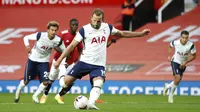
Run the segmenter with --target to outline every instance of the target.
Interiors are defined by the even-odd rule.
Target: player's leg
[[[100,109],[95,106],[95,102],[97,101],[100,96],[101,92],[101,89],[103,85],[105,78],[105,67],[101,66],[94,66],[94,68],[90,73],[90,79],[92,80],[93,84],[93,86],[90,92],[89,102],[88,105],[88,109],[95,109],[97,110]]]
[[[89,73],[89,70],[85,63],[79,61],[79,62],[76,63],[73,68],[69,71],[68,75],[64,76],[66,77],[61,77],[60,81],[59,82],[61,87],[64,88],[66,89],[62,91],[65,91],[67,93],[73,85],[75,80],[77,79],[81,79],[81,78]]]
[[[54,59],[52,62],[52,63],[49,75],[49,79],[50,83],[48,85],[45,89],[43,95],[40,100],[41,105],[42,104],[46,103],[46,102],[50,88],[51,88],[52,84],[57,78],[59,73],[59,69],[55,69],[54,65],[55,61]]]
[[[60,68],[59,77],[58,76],[59,80],[64,81],[64,76],[69,73],[69,72],[73,67],[75,64],[67,65],[68,64],[58,67]],[[70,85],[65,88],[62,88],[58,94],[56,94],[55,98],[59,104],[64,104],[64,101],[62,97],[64,95],[70,90],[73,85],[73,84]]]
[[[174,93],[176,89],[182,78],[183,72],[185,71],[185,67],[182,71],[182,69],[180,69],[180,64],[173,62],[172,61],[172,65],[174,76],[174,81],[171,82],[171,87],[170,85],[171,89],[171,90],[168,97],[168,101],[169,103],[173,103],[173,99]]]
[[[28,59],[25,70],[24,75],[24,79],[21,80],[20,83],[17,88],[15,95],[14,102],[17,103],[19,102],[20,98],[21,90],[28,84],[30,80],[34,79],[36,77],[36,73],[37,69],[36,71],[36,66],[34,62]]]
[[[104,103],[104,101],[100,99],[98,99],[94,102],[97,103]],[[93,87],[93,82],[94,81],[90,80],[91,86],[91,90]]]
[[[38,67],[37,65],[40,74],[39,77],[41,81],[42,79],[42,82],[39,86],[37,90],[33,95],[32,98],[35,103],[39,103],[38,95],[42,93],[48,85],[49,83],[49,77],[48,79],[49,71],[49,63],[47,62],[43,62],[45,63],[39,63]]]
[[[165,85],[163,91],[163,95],[167,95],[168,90],[173,86],[174,86],[174,80],[172,81],[168,84],[169,83],[165,83]],[[173,76],[175,76],[176,73],[177,75],[177,70],[179,66],[178,67],[177,63],[171,62],[171,67],[173,72]]]

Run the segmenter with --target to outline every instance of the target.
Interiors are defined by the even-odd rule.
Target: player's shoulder
[[[84,30],[89,29],[91,29],[92,28],[90,23],[87,24],[82,27]]]
[[[173,40],[171,43],[175,45],[181,44],[180,41],[180,39],[175,39],[177,40]]]
[[[62,41],[61,37],[57,35],[56,34],[53,40],[57,42],[58,42]]]
[[[36,32],[36,36],[39,41],[40,39],[41,38],[48,38],[48,33],[46,32]]]
[[[190,46],[194,45],[194,43],[190,40],[186,43]]]

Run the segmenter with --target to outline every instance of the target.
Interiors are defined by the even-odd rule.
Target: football
[[[74,100],[74,105],[75,109],[87,109],[88,99],[88,98],[82,95],[77,96]]]

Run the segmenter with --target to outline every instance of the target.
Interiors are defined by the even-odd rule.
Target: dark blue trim
[[[111,35],[113,27],[111,24],[109,24],[110,34]]]
[[[84,37],[85,33],[83,26],[79,31],[80,35],[84,38],[85,36]]]
[[[41,32],[38,32],[36,36],[37,38],[37,42],[39,40],[41,36]]]
[[[194,49],[194,45],[193,43],[190,49],[190,50]]]
[[[172,44],[174,47],[174,41],[173,39]]]
[[[58,45],[58,48],[62,43],[62,39],[60,39],[60,41]]]
[[[79,31],[80,34],[83,38],[82,42],[83,42],[85,48],[85,32],[83,26]]]

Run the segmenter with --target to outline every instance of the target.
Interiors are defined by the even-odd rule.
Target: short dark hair
[[[102,9],[98,8],[97,7],[94,11],[93,9],[92,16],[95,14],[97,16],[103,15],[102,16],[103,19],[104,17],[104,11]]]
[[[50,21],[49,23],[48,21],[47,28],[48,30],[51,26],[56,27],[57,27],[58,30],[59,28],[59,23],[55,21]]]
[[[72,18],[69,23],[71,24],[73,21],[77,21],[78,23],[78,20],[74,18]]]
[[[186,34],[184,35],[189,35],[189,32],[185,30],[181,32],[181,35]]]

